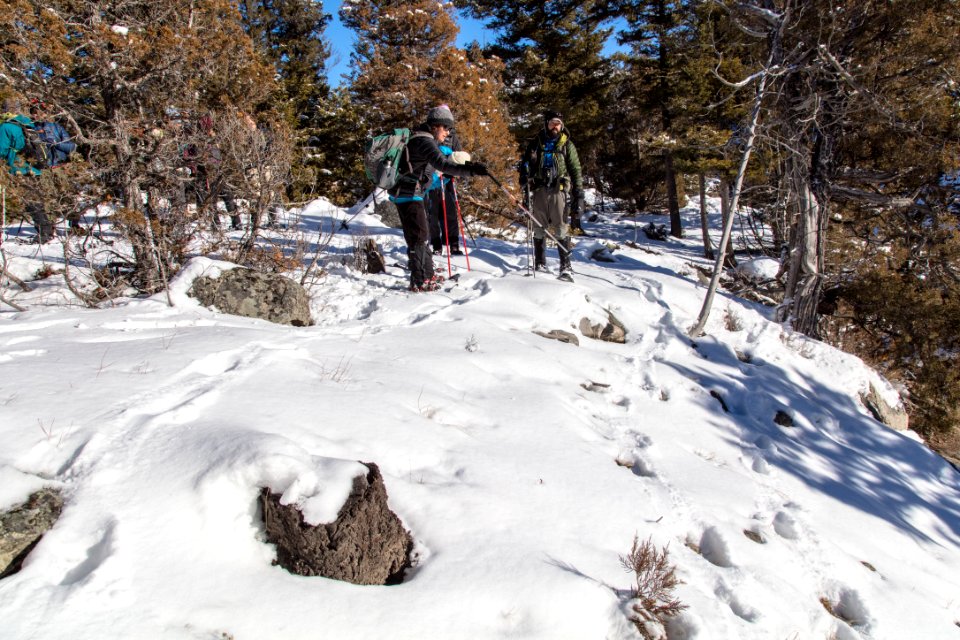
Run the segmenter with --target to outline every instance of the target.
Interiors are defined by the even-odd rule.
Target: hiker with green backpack
[[[455,124],[452,112],[445,104],[429,110],[426,121],[411,131],[399,130],[393,134],[407,138],[400,153],[384,161],[383,154],[374,163],[369,150],[365,159],[370,177],[380,186],[387,189],[391,201],[396,204],[401,222],[409,260],[410,278],[409,290],[414,292],[431,291],[439,288],[443,278],[435,274],[430,243],[431,235],[423,196],[425,188],[432,180],[434,170],[447,176],[466,177],[489,175],[486,166],[478,162],[455,163],[445,157],[439,147],[447,138]],[[396,174],[392,177],[385,177],[391,170]]]
[[[527,143],[520,165],[520,184],[530,196],[525,206],[530,209],[538,224],[534,230],[535,270],[547,271],[545,252],[546,234],[557,240],[560,262],[560,279],[572,281],[572,270],[570,257],[572,244],[567,232],[572,228],[582,233],[580,218],[583,205],[583,187],[580,161],[575,147],[564,127],[561,113],[549,109],[543,113],[545,127]],[[567,217],[568,195],[570,218]]]

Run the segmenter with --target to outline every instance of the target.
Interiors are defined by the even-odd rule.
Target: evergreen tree
[[[680,197],[683,192],[682,176],[677,171],[677,157],[694,155],[689,147],[685,148],[686,136],[696,120],[694,113],[702,114],[702,105],[694,102],[691,95],[703,80],[697,64],[697,27],[694,3],[689,0],[624,0],[616,3],[630,24],[618,37],[620,44],[630,44],[631,50],[626,57],[628,71],[633,77],[628,86],[634,92],[636,111],[632,114],[634,119],[647,120],[654,118],[658,125],[654,137],[647,141],[646,150],[658,156],[662,171],[664,189],[670,220],[670,234],[676,237],[684,235],[680,215]]]
[[[495,0],[459,0],[458,5],[468,9],[475,17],[487,20],[489,26],[502,35],[486,51],[505,62],[504,78],[505,94],[512,117],[511,129],[520,140],[528,139],[544,126],[541,115],[546,109],[558,110],[562,113],[577,147],[584,173],[598,179],[601,153],[612,137],[617,123],[610,118],[609,108],[614,67],[601,53],[611,30],[600,27],[609,14],[600,12],[595,1],[573,3],[568,0],[521,0],[506,3]]]
[[[331,52],[324,39],[324,31],[331,17],[323,11],[322,5],[312,0],[242,0],[239,5],[247,32],[277,71],[278,89],[271,102],[283,113],[294,132],[295,154],[292,170],[292,178],[287,190],[290,197],[298,200],[319,193],[338,200],[343,185],[356,167],[355,163],[329,162],[339,156],[330,150],[343,145],[345,135],[349,143],[357,144],[355,120],[343,95],[332,95],[326,79],[326,64]]]
[[[415,126],[424,120],[429,109],[443,103],[450,105],[457,121],[456,132],[465,150],[470,152],[475,160],[486,163],[494,175],[504,175],[513,162],[516,144],[508,132],[506,111],[499,101],[501,66],[495,58],[485,58],[478,49],[464,51],[453,46],[458,30],[449,5],[442,5],[432,0],[375,0],[370,2],[345,4],[341,10],[342,22],[358,33],[358,40],[353,54],[350,92],[353,103],[361,112],[369,135],[398,127]],[[490,181],[482,178],[473,180],[462,192],[466,200],[473,196],[487,203],[498,196]]]

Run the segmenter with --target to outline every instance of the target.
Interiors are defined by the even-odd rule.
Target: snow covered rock
[[[626,341],[626,330],[622,323],[611,313],[607,311],[608,321],[606,324],[600,323],[593,324],[590,319],[585,317],[580,320],[579,327],[582,334],[587,337],[613,343],[624,344]]]
[[[296,504],[281,505],[281,496],[266,488],[261,490],[261,503],[268,541],[277,546],[277,563],[292,573],[307,576],[322,576],[363,585],[397,584],[402,581],[404,570],[410,565],[409,556],[413,545],[411,537],[397,516],[388,508],[386,489],[377,465],[373,463],[363,463],[369,470],[368,474],[354,477],[352,489],[334,522],[312,526],[306,522]]]
[[[61,512],[63,503],[58,491],[50,489],[43,489],[31,495],[27,502],[0,514],[0,578],[9,576],[17,572],[26,556],[41,538],[56,522]]]
[[[535,334],[545,338],[556,340],[579,347],[579,340],[576,335],[570,332],[558,329],[554,329],[547,332],[539,331],[534,331]]]
[[[205,306],[213,307],[224,313],[267,320],[271,322],[296,326],[308,326],[313,324],[309,308],[309,297],[306,291],[296,282],[280,275],[260,273],[247,269],[237,268],[223,272],[217,279],[205,276],[195,279],[189,293]]]
[[[396,205],[385,198],[375,204],[375,215],[379,216],[384,225],[393,228],[401,228],[401,224],[398,211]]]
[[[887,402],[873,384],[870,385],[869,393],[861,393],[861,399],[866,407],[867,407],[877,420],[897,431],[906,431],[909,427],[909,416],[903,406],[902,402],[894,406]]]

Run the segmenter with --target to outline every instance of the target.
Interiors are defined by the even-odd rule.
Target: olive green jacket
[[[545,150],[545,145],[549,140],[547,130],[542,130],[527,143],[520,165],[520,184],[524,187],[528,185],[533,189],[560,184],[562,189],[570,190],[575,197],[582,193],[583,183],[580,161],[574,144],[570,139],[565,129],[562,129],[553,154],[553,168],[549,167],[548,154]]]

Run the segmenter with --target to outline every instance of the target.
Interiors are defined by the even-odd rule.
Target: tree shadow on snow
[[[762,457],[768,465],[799,479],[808,486],[885,521],[917,539],[938,543],[926,530],[960,545],[960,482],[951,466],[927,447],[879,423],[854,399],[825,385],[812,376],[757,359],[744,362],[728,346],[708,336],[697,341],[697,351],[711,365],[693,368],[674,362],[662,362],[722,400],[727,409],[723,414],[740,429],[740,440],[725,434],[725,439],[744,450]],[[790,417],[793,425],[783,426],[773,421],[778,411]],[[717,421],[717,427],[730,432],[724,421]],[[718,401],[716,411],[724,412]]]

